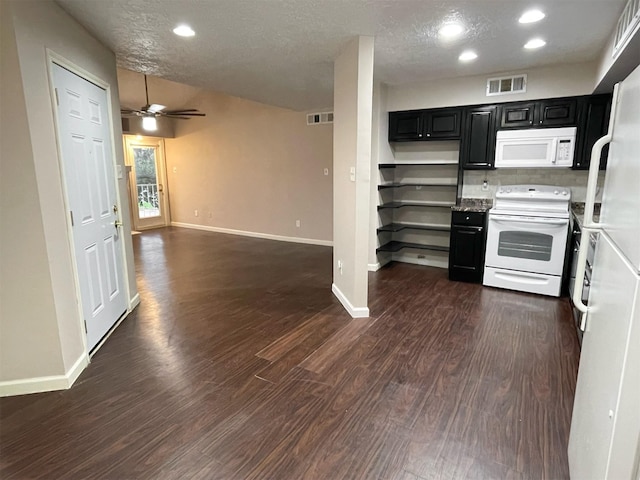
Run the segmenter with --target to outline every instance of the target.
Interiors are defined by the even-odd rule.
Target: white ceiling
[[[56,0],[62,7],[115,52],[120,67],[191,85],[297,110],[308,110],[332,105],[333,60],[351,37],[358,35],[375,35],[375,76],[387,84],[402,84],[442,78],[519,70],[553,64],[586,62],[598,59],[624,5],[625,0],[242,0]],[[443,22],[456,19],[468,28],[462,39],[446,44],[438,38],[437,31]],[[534,6],[543,10],[548,16],[537,24],[520,25],[517,20],[522,12]],[[175,36],[171,30],[181,22],[189,23],[198,34],[186,39]],[[522,47],[534,35],[547,40],[547,47],[536,51],[525,51]],[[480,56],[473,63],[461,64],[457,57],[465,48],[473,48]]]

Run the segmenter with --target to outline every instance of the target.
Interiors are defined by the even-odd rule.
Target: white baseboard
[[[368,271],[374,272],[380,269],[381,267],[381,266],[380,262],[379,262],[372,264],[368,264]]]
[[[207,226],[180,222],[171,222],[171,226],[201,230],[213,232],[257,238],[296,243],[326,246],[333,246],[333,241],[314,239],[296,237],[291,237],[271,234],[238,230],[211,226]]]
[[[350,315],[354,318],[365,318],[370,316],[368,307],[354,307],[347,298],[337,286],[334,282],[332,285],[332,292],[338,299]]]
[[[136,293],[129,301],[129,311],[131,311],[140,304],[140,298],[139,293]]]
[[[12,396],[69,389],[89,363],[87,355],[83,353],[69,370],[66,374],[13,380],[0,382],[0,397]]]

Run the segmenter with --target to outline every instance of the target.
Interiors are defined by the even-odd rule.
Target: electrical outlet
[[[337,265],[338,265],[338,269],[341,275],[343,274],[343,265],[342,260],[338,260]]]
[[[488,189],[488,181],[486,180],[484,180],[482,184],[482,188],[481,186],[482,191],[487,191]]]
[[[197,217],[199,216],[199,213],[197,209],[195,209],[194,212],[194,216]]]
[[[298,227],[299,228],[301,224],[300,220],[296,220],[295,223],[296,227]]]

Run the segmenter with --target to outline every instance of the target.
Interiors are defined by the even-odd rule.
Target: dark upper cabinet
[[[424,114],[422,110],[414,111],[392,112],[389,113],[389,141],[409,141],[422,140],[425,128],[424,121]]]
[[[588,169],[590,164],[591,154],[593,146],[596,141],[607,133],[611,107],[612,96],[608,94],[590,96],[583,99],[581,126],[578,130],[578,136],[576,152],[574,158],[573,169]],[[600,170],[605,169],[608,155],[608,144],[603,148],[600,160]]]
[[[496,106],[485,106],[481,107],[471,107],[466,110],[465,115],[463,134],[461,138],[460,157],[460,162],[463,169],[492,169],[494,164],[494,159],[496,132]]]
[[[458,108],[446,108],[444,109],[422,110],[395,112],[389,112],[389,141],[419,141],[435,139],[456,139],[460,137],[462,109]]]
[[[459,138],[460,136],[462,109],[448,108],[447,109],[431,110],[426,112],[426,121],[427,129],[425,133],[428,138],[436,138],[440,139],[447,138]]]
[[[452,212],[452,222],[450,239],[449,262],[449,280],[481,283],[483,277],[486,234],[486,212]]]
[[[537,107],[537,123],[541,126],[571,126],[576,125],[577,114],[577,100],[574,96],[573,98],[539,100]]]
[[[532,127],[535,121],[536,103],[534,102],[521,102],[517,103],[512,103],[501,105],[501,117],[500,128],[525,128]]]
[[[529,102],[508,103],[501,106],[501,115],[500,128],[525,128],[575,126],[577,122],[578,101],[576,97],[568,98],[548,99]]]

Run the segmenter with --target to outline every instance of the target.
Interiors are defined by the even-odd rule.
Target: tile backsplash
[[[556,168],[525,168],[521,169],[501,169],[482,171],[465,170],[462,197],[471,198],[494,198],[496,189],[502,185],[519,185],[523,184],[544,185],[555,185],[571,188],[573,202],[585,202],[588,172]],[[605,172],[601,171],[598,178],[598,188],[595,201],[601,201],[601,192],[604,182]],[[488,183],[488,191],[481,190],[485,178]]]

